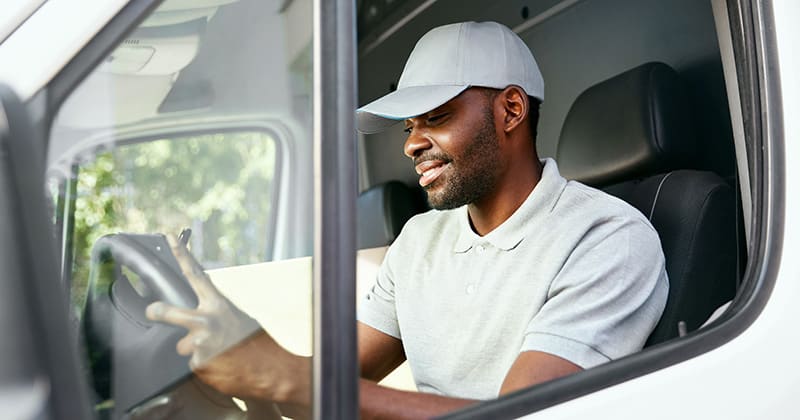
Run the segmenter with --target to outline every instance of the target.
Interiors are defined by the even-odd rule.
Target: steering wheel
[[[177,355],[176,344],[186,332],[182,328],[151,322],[145,316],[145,308],[152,302],[161,301],[178,306],[193,308],[197,306],[197,297],[183,275],[163,235],[144,235],[119,233],[101,237],[93,246],[87,300],[81,322],[93,383],[102,410],[112,410],[111,417],[198,419],[241,419],[246,417],[230,398],[213,390],[194,378],[188,364],[188,357]]]

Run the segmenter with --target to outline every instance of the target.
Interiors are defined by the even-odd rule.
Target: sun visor
[[[115,126],[139,121],[156,116],[160,105],[168,95],[178,75],[197,55],[207,24],[205,18],[174,25],[142,28],[134,32],[109,54],[99,67],[85,79],[62,107],[56,123],[67,127],[80,128],[97,128]],[[88,113],[84,109],[94,109],[98,112]]]
[[[97,71],[115,74],[152,76],[157,75],[167,75],[177,73],[189,64],[197,55],[201,38],[205,31],[206,19],[198,19],[193,21],[174,25],[145,28],[136,31],[122,42],[104,61]]]
[[[208,20],[215,14],[219,7],[239,1],[237,0],[166,0],[159,6],[157,10],[142,23],[141,27],[149,27],[171,25],[183,23],[199,19],[203,19]]]

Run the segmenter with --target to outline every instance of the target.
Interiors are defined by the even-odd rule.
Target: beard
[[[485,114],[483,123],[480,129],[459,156],[455,157],[444,154],[435,157],[451,164],[447,174],[425,187],[429,204],[433,208],[439,210],[452,209],[478,201],[492,191],[496,186],[500,171],[499,146],[492,111],[490,107]]]

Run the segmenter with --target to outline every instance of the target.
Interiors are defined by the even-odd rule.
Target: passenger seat
[[[563,176],[597,187],[628,202],[647,216],[659,234],[666,259],[666,267],[670,284],[667,305],[660,321],[645,345],[653,345],[679,336],[679,322],[689,331],[699,328],[720,305],[732,299],[736,291],[737,273],[736,199],[733,189],[718,174],[699,169],[695,160],[698,138],[693,127],[689,101],[682,80],[672,68],[662,63],[647,63],[589,88],[576,99],[567,116],[561,131],[556,158]]]
[[[357,205],[357,249],[363,249],[388,246],[396,239],[405,223],[414,215],[428,210],[421,191],[408,186],[400,181],[390,181],[372,187],[361,193],[358,198]]]
[[[357,271],[356,292],[359,300],[363,297],[374,282],[388,246],[397,238],[406,222],[414,215],[428,210],[423,191],[419,188],[409,186],[399,181],[390,181],[370,188],[359,195],[357,203]],[[379,383],[385,386],[408,391],[417,391],[408,362],[404,362]]]
[[[419,189],[410,187],[399,181],[390,181],[372,187],[360,194],[357,203],[357,294],[359,298],[365,294],[368,288],[374,281],[389,245],[395,240],[400,233],[404,225],[411,217],[428,209],[424,199],[424,192]]]

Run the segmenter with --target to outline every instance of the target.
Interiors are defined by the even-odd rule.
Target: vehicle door
[[[39,225],[51,243],[37,237],[30,247],[53,245],[61,253],[33,255],[24,246],[17,251],[29,267],[37,267],[34,257],[48,259],[41,266],[55,269],[41,275],[42,286],[66,292],[49,296],[61,304],[48,306],[61,323],[38,329],[31,343],[20,343],[20,354],[46,338],[49,350],[65,346],[75,351],[59,358],[71,369],[51,375],[53,418],[89,418],[82,408],[101,418],[242,418],[246,405],[212,392],[193,379],[186,360],[174,352],[180,329],[150,323],[142,312],[150,301],[172,297],[189,306],[196,298],[185,284],[156,284],[141,269],[175,269],[161,234],[173,234],[184,240],[221,292],[273,334],[282,346],[313,358],[313,413],[316,418],[354,418],[357,414],[354,285],[355,258],[354,237],[355,182],[352,113],[354,106],[352,45],[354,5],[347,2],[212,0],[199,3],[170,1],[112,2],[94,12],[93,31],[51,19],[65,2],[47,2],[6,39],[35,51],[38,40],[25,34],[45,30],[50,18],[51,30],[81,44],[71,52],[58,51],[64,62],[43,61],[50,72],[9,80],[24,102],[23,114],[32,119],[40,150],[31,157],[35,164],[20,168],[8,188],[38,196]],[[7,226],[24,230],[38,220],[19,220],[25,209],[7,213]],[[21,173],[29,178],[21,188],[13,184]],[[10,48],[0,50],[2,57],[14,57]],[[130,253],[129,244],[145,253]]]

